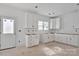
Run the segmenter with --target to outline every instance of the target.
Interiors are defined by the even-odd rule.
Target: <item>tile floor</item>
[[[77,47],[75,47],[68,45],[56,42],[49,42],[51,43],[44,44],[40,44],[40,45],[29,48],[26,48],[25,46],[14,48],[1,51],[0,52],[0,56],[79,56],[79,48]]]

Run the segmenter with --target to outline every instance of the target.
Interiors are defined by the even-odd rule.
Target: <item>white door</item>
[[[16,46],[15,33],[15,23],[14,19],[12,19],[2,18],[1,21],[1,49],[4,49],[14,47]]]

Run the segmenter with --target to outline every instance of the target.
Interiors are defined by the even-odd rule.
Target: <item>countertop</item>
[[[73,35],[79,35],[79,33],[55,33],[58,34],[62,34]]]

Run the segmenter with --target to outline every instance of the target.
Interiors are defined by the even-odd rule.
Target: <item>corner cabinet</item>
[[[46,43],[54,41],[54,36],[55,38],[54,34],[43,34],[39,37],[41,37],[41,41],[42,43]]]
[[[79,48],[79,35],[73,35],[61,34],[55,34],[55,41],[63,43],[68,44],[75,46],[78,46]]]

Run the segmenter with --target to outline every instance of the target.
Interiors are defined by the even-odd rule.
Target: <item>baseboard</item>
[[[17,47],[12,47],[10,48],[0,49],[0,51],[6,50],[14,48],[15,48]]]

